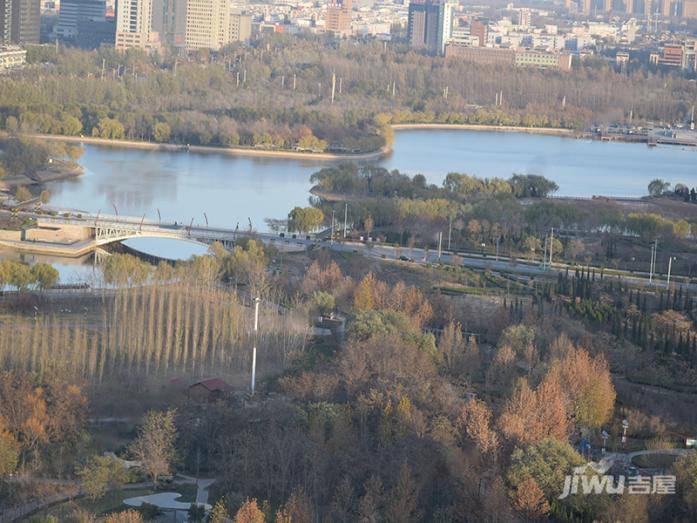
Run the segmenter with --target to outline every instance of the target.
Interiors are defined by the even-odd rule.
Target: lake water
[[[121,214],[171,222],[206,224],[234,228],[247,228],[250,220],[254,229],[265,230],[265,218],[282,218],[296,205],[308,205],[311,174],[329,163],[314,161],[237,157],[221,154],[200,154],[188,152],[166,152],[91,146],[87,145],[81,161],[86,173],[79,179],[50,183],[51,205],[85,211]],[[429,182],[440,184],[448,172],[463,172],[482,177],[509,177],[514,173],[539,174],[555,181],[560,186],[559,195],[589,197],[595,195],[622,196],[641,196],[646,194],[648,183],[655,178],[697,186],[697,150],[670,146],[649,148],[644,144],[613,143],[529,134],[447,130],[404,130],[396,132],[393,153],[375,163],[410,174],[424,173]],[[167,257],[186,257],[195,251],[187,244],[173,251],[168,248]]]

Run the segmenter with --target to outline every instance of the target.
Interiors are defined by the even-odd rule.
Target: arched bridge
[[[81,214],[80,217],[50,216],[36,217],[40,225],[75,226],[90,229],[94,246],[100,246],[137,237],[146,237],[167,238],[194,241],[207,244],[219,242],[225,246],[229,246],[242,237],[253,236],[265,241],[271,241],[280,239],[277,235],[265,233],[254,233],[237,229],[230,229],[197,225],[186,225],[174,223],[167,224],[150,220],[125,216],[110,216]]]

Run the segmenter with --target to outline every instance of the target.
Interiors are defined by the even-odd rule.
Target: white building
[[[153,9],[152,0],[119,0],[116,16],[116,40],[115,45],[116,49],[123,50],[131,48],[139,48],[144,49],[151,48],[155,48],[159,46],[158,37],[157,33],[152,33],[152,19]]]

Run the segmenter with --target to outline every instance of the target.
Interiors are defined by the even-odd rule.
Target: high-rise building
[[[106,4],[105,0],[62,0],[60,6],[58,22],[55,29],[55,33],[59,38],[68,39],[76,39],[78,32],[78,24],[82,21],[87,21],[102,22],[105,20]]]
[[[187,0],[186,5],[185,45],[187,50],[205,49],[217,50],[230,43],[230,10],[228,0]]]
[[[485,47],[487,40],[487,25],[479,20],[472,20],[470,24],[470,35],[478,38],[479,43],[478,44],[479,47]]]
[[[342,36],[347,36],[351,34],[352,10],[352,0],[333,0],[327,8],[325,16],[325,26],[326,30]]]
[[[662,16],[666,17],[670,17],[672,14],[671,10],[672,4],[671,0],[662,0],[661,7],[661,12]]]
[[[408,40],[413,48],[424,48],[434,53],[443,54],[447,43],[452,35],[453,4],[448,0],[414,0],[409,4],[408,27]]]
[[[0,43],[11,43],[11,38],[12,0],[0,0]]]
[[[444,55],[445,51],[445,45],[450,41],[452,34],[454,5],[451,0],[441,0],[439,7],[439,11],[437,35],[437,51],[440,55]]]
[[[688,18],[693,19],[697,18],[697,0],[684,0],[682,14],[683,18]]]
[[[170,46],[182,47],[185,45],[187,0],[154,0],[153,7],[153,30],[157,31],[160,35],[160,40]]]
[[[40,0],[0,0],[0,41],[5,43],[24,44],[39,43],[40,33]]]
[[[75,44],[80,47],[86,49],[96,49],[103,45],[114,46],[115,42],[116,22],[114,16],[110,16],[101,21],[97,21],[89,19],[79,20],[77,26],[77,36],[75,40]]]
[[[146,49],[159,47],[158,34],[152,30],[152,15],[153,9],[152,0],[119,0],[117,7],[116,18],[116,32],[115,45],[116,49],[123,50],[131,48],[137,48]]]
[[[531,8],[520,8],[518,12],[519,18],[519,23],[518,25],[525,28],[530,27],[531,23]]]
[[[230,16],[230,42],[246,42],[251,38],[252,28],[252,19],[251,15],[244,14],[232,13]]]

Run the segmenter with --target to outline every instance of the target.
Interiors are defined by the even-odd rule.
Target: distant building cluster
[[[651,64],[677,68],[684,71],[697,72],[697,39],[693,39],[680,42],[665,43],[660,51],[651,54],[649,59]]]
[[[399,39],[418,52],[481,63],[504,63],[518,66],[569,70],[572,58],[582,61],[594,57],[602,59],[620,69],[651,66],[680,69],[690,74],[695,71],[695,26],[684,20],[697,17],[697,0],[571,0],[532,7],[521,7],[512,3],[495,7],[464,5],[457,0],[290,0],[256,0],[253,4],[247,0],[0,0],[0,45],[22,45],[57,40],[90,50],[106,44],[122,51],[133,48],[149,50],[172,48],[184,51],[207,49],[215,51],[233,42],[242,42],[271,33],[301,34],[332,34],[336,37],[385,40]]]
[[[476,47],[454,43],[451,43],[446,45],[445,58],[457,58],[474,63],[484,65],[513,65],[521,67],[532,67],[558,69],[565,71],[571,70],[573,56],[569,53],[558,53],[521,49]]]
[[[116,11],[116,23],[115,48],[122,50],[133,48],[156,49],[162,46],[171,46],[184,49],[188,51],[203,49],[217,50],[233,42],[248,40],[251,36],[251,16],[237,12],[233,12],[229,0],[119,0]]]
[[[407,38],[412,48],[425,50],[451,58],[458,58],[481,64],[504,64],[525,67],[554,68],[566,71],[571,69],[571,54],[564,51],[565,40],[560,40],[555,29],[535,34],[529,30],[532,23],[532,10],[528,8],[521,8],[516,11],[517,25],[509,20],[494,24],[456,12],[454,3],[450,0],[413,0],[409,3]]]
[[[579,13],[588,16],[594,14],[612,14],[637,15],[646,17],[659,16],[667,18],[697,18],[697,0],[565,0],[565,6],[569,11]]]
[[[56,19],[48,36],[49,41],[56,39],[84,48],[96,48],[102,45],[110,45],[122,50],[133,48],[153,50],[168,46],[188,50],[206,49],[217,50],[231,42],[250,40],[252,33],[252,16],[234,7],[229,0],[13,0],[0,0],[0,7],[13,2],[27,2],[35,6],[36,16],[35,40],[38,44],[40,9],[47,13],[54,14]],[[30,43],[29,38],[9,40],[20,43]],[[5,18],[0,18],[0,22],[5,22]]]

